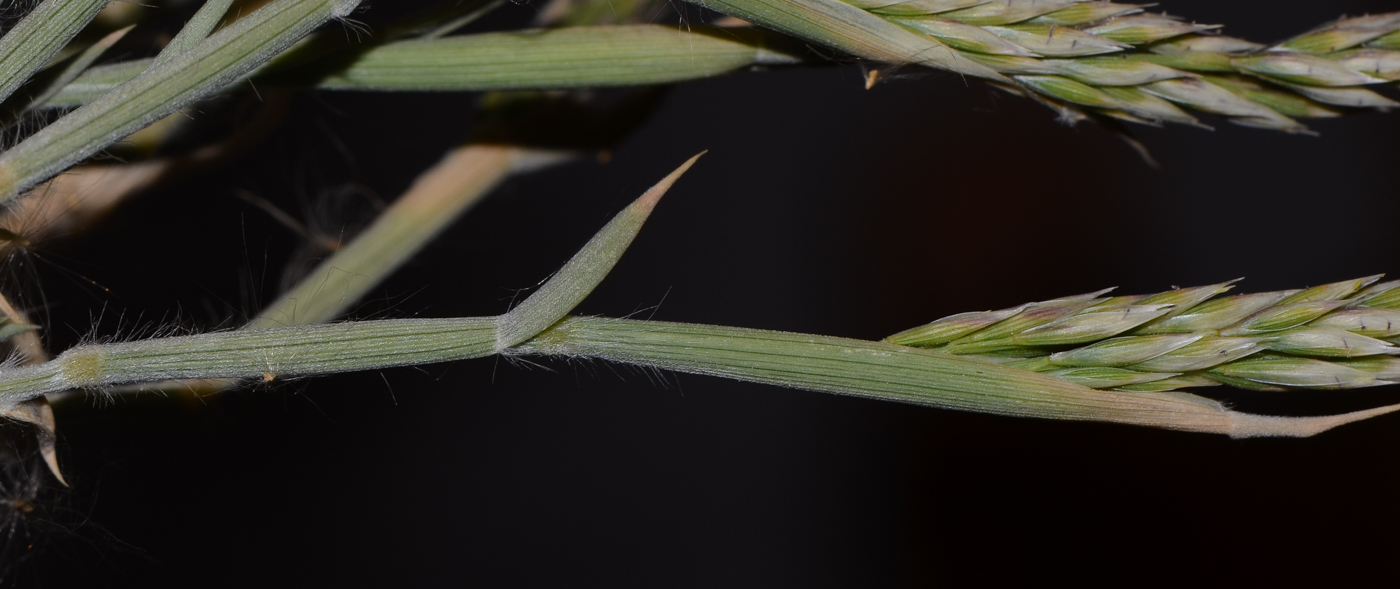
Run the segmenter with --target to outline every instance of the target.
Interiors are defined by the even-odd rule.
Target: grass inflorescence
[[[1252,390],[1344,389],[1383,385],[1400,381],[1400,285],[1400,280],[1376,284],[1380,275],[1302,289],[1226,296],[1234,281],[1155,294],[1108,297],[1104,291],[1027,304],[1003,310],[957,314],[888,337],[885,341],[986,360],[1050,375],[1093,388],[1126,391],[1164,391],[1224,384]]]
[[[1153,125],[1168,123],[1202,124],[1184,108],[1220,116],[1235,124],[1292,132],[1309,132],[1297,118],[1333,117],[1357,110],[1388,109],[1400,103],[1372,89],[1395,86],[1400,77],[1400,12],[1340,19],[1272,46],[1218,34],[1222,25],[1200,24],[1147,10],[1148,5],[1076,0],[692,0],[701,5],[877,61],[920,64],[976,77],[1049,105],[1071,122],[1090,115]]]

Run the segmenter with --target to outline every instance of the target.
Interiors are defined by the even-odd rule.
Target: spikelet
[[[1203,126],[1183,108],[1213,114],[1240,125],[1299,133],[1311,132],[1297,118],[1329,117],[1361,109],[1387,109],[1400,104],[1376,88],[1395,88],[1400,77],[1400,12],[1337,20],[1271,47],[1220,35],[1220,25],[1194,23],[1175,17],[1144,12],[1145,5],[1075,0],[849,0],[845,3],[931,39],[934,48],[922,53],[953,53],[965,59],[943,59],[952,64],[977,63],[1001,76],[979,74],[1001,87],[1033,96],[1060,112],[1066,120],[1078,120],[1086,114],[1154,125],[1179,123]],[[871,47],[872,38],[853,45],[839,23],[854,16],[831,8],[827,0],[691,0],[708,7],[838,48]],[[869,49],[862,57],[883,61],[899,51],[894,46]],[[975,71],[915,57],[909,61],[975,75]],[[787,20],[810,17],[803,27]],[[822,18],[832,18],[831,26],[821,27]]]
[[[1400,284],[1400,280],[1377,284],[1380,275],[1295,290],[1217,297],[1232,288],[1234,281],[1143,296],[1105,297],[1105,291],[995,311],[955,315],[885,338],[887,342],[966,355],[1040,372],[1094,388],[1136,391],[1162,391],[1223,384],[1255,390],[1326,389],[1356,388],[1400,382]]]

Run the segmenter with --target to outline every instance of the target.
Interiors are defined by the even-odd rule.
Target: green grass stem
[[[1340,415],[1313,417],[1274,417],[1234,412],[1211,399],[1183,393],[1127,393],[1094,390],[1055,377],[945,353],[883,343],[824,336],[729,327],[589,317],[571,317],[510,352],[605,360],[806,390],[879,399],[949,409],[1022,417],[1112,422],[1183,431],[1224,434],[1234,437],[1306,437],[1346,423],[1400,410],[1400,404]]]
[[[596,359],[820,392],[849,395],[949,409],[1022,417],[1118,423],[1237,437],[1305,437],[1348,423],[1399,410],[1400,405],[1320,417],[1276,417],[1235,412],[1207,398],[1181,393],[1098,391],[1044,374],[928,350],[844,338],[729,327],[572,316],[527,339],[517,348],[501,349],[501,333],[513,333],[509,315],[483,318],[386,320],[215,333],[76,347],[45,364],[10,369],[0,375],[0,397],[10,404],[70,388],[187,378],[285,378],[469,359],[501,353]],[[543,319],[564,306],[549,306],[547,296],[532,313]],[[581,268],[570,264],[555,280]]]
[[[186,379],[227,379],[295,377],[474,358],[497,353],[530,338],[561,320],[601,282],[631,243],[662,196],[701,155],[695,155],[618,214],[573,256],[552,278],[514,309],[495,317],[369,321],[253,329],[117,343],[76,346],[46,363],[0,371],[0,405],[13,405],[42,395],[76,389]],[[397,218],[390,232],[407,228],[412,209]],[[336,297],[317,297],[330,302]]]

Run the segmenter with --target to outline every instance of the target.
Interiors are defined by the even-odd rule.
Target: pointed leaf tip
[[[496,353],[505,353],[508,349],[530,339],[563,318],[589,294],[608,274],[639,232],[657,202],[671,186],[704,152],[691,158],[659,182],[617,215],[586,244],[548,281],[518,306],[497,319]]]
[[[643,215],[649,215],[659,201],[677,180],[697,162],[699,158],[708,153],[708,150],[704,150],[690,158],[680,166],[653,186],[632,205],[635,210]]]
[[[1339,426],[1394,412],[1400,409],[1400,403],[1371,409],[1335,415],[1304,417],[1269,416],[1243,413],[1232,413],[1229,434],[1231,438],[1271,437],[1309,437]]]

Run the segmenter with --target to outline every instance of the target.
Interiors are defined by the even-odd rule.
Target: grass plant
[[[701,157],[688,160],[611,220],[571,260],[518,305],[500,316],[334,322],[505,180],[607,143],[644,114],[652,87],[756,69],[820,64],[803,43],[814,43],[887,68],[914,64],[974,77],[1055,108],[1064,118],[1205,126],[1189,109],[1273,131],[1310,132],[1298,120],[1400,106],[1387,95],[1400,79],[1400,13],[1345,18],[1271,46],[1220,36],[1217,27],[1146,12],[1143,6],[1066,0],[695,0],[698,4],[769,29],[636,24],[647,3],[631,3],[619,13],[561,0],[534,29],[455,34],[501,4],[449,2],[399,20],[363,42],[347,31],[358,0],[276,0],[260,5],[208,0],[168,39],[102,64],[113,48],[142,44],[143,23],[104,30],[94,24],[106,1],[44,0],[0,37],[0,101],[16,129],[44,114],[58,117],[0,153],[0,203],[7,207],[1,237],[15,245],[86,226],[131,195],[219,162],[257,142],[285,113],[276,109],[290,91],[484,92],[477,127],[353,238],[334,242],[322,263],[237,330],[79,345],[48,358],[29,315],[2,298],[0,334],[14,354],[0,371],[0,413],[37,426],[43,458],[59,479],[50,396],[56,401],[89,391],[224,391],[248,383],[497,356],[595,360],[954,410],[1046,419],[1105,422],[1242,437],[1303,437],[1400,409],[1400,403],[1321,417],[1245,413],[1185,389],[1223,385],[1263,392],[1361,388],[1400,382],[1400,283],[1371,277],[1294,290],[1222,297],[1234,282],[1136,296],[1110,296],[1104,291],[946,318],[875,341],[724,326],[569,315],[610,272],[667,189]],[[231,95],[269,96],[254,122],[203,148],[113,164],[92,160],[124,139],[171,146],[189,111]],[[599,116],[591,88],[634,87],[615,103],[622,115]]]
[[[352,50],[332,48],[326,35],[306,36],[324,21],[348,15],[355,3],[279,0],[208,37],[230,7],[228,2],[208,2],[155,58],[89,67],[118,34],[90,45],[34,104],[80,107],[0,156],[10,198],[125,135],[251,73],[256,81],[342,90],[465,90],[639,85],[705,77],[748,66],[799,64],[795,46],[754,32],[625,25],[453,36],[442,35],[490,8],[470,4],[430,11],[391,26],[385,40]],[[1157,121],[1196,122],[1165,102],[1166,88],[1198,88],[1190,96],[1224,96],[1230,85],[1210,77],[1226,70],[1282,84],[1345,88],[1384,81],[1384,60],[1345,59],[1366,43],[1367,56],[1382,51],[1400,20],[1387,15],[1340,21],[1271,48],[1209,34],[1215,28],[1142,13],[1139,7],[1107,3],[925,2],[864,6],[823,0],[713,6],[865,57],[898,64],[917,54],[922,65],[953,70],[1040,94],[1050,103],[1120,118],[1152,118],[1121,103],[1123,95],[1158,109]],[[1291,325],[1265,337],[1230,332],[1225,325],[1194,326],[1199,333],[1151,332],[1151,325],[1198,315],[1187,308],[1228,287],[1221,285],[1144,297],[1097,298],[1098,293],[988,313],[952,317],[890,338],[890,343],[930,348],[1018,369],[1029,395],[1046,383],[1037,373],[1091,388],[1152,393],[1222,382],[1259,389],[1286,387],[1338,388],[1383,384],[1395,370],[1376,358],[1350,364],[1350,356],[1381,356],[1394,350],[1390,343],[1325,324],[1355,314],[1339,291],[1307,303],[1316,326]],[[466,143],[429,172],[366,231],[237,333],[202,336],[159,346],[158,357],[175,359],[181,342],[235,341],[239,350],[270,337],[260,348],[277,349],[278,329],[324,323],[340,314],[500,181],[524,152],[515,146]],[[86,372],[74,369],[111,352],[100,346],[72,350],[48,364],[14,371],[5,385],[10,404],[69,389],[159,381],[172,378],[226,379],[277,374],[270,359],[224,367],[201,365],[174,370],[153,366]],[[496,353],[508,352],[546,330],[577,302],[579,293],[556,278],[519,309],[498,319]],[[833,389],[794,378],[789,385],[986,411],[1052,417],[1071,413],[1013,411],[988,400],[931,401],[849,385]],[[377,367],[372,361],[351,361],[341,366],[318,354],[291,374]],[[1219,361],[1159,372],[1151,368],[1209,347]],[[462,341],[449,356],[409,357],[396,364],[474,357],[482,344]],[[1283,115],[1255,103],[1253,114],[1233,110],[1236,122],[1284,121]],[[346,324],[289,331],[286,337],[315,338],[323,331],[364,329]],[[1111,103],[1069,99],[1060,92],[1120,96]],[[1298,293],[1246,296],[1244,300],[1294,303]],[[65,31],[96,14],[87,10],[64,15]],[[1146,329],[1134,338],[1117,338],[1072,351],[1063,348]],[[525,349],[575,354],[578,348],[556,344]],[[1220,115],[1230,112],[1201,103],[1172,99]],[[521,311],[537,303],[558,311],[539,315]],[[1324,58],[1332,66],[1283,71]],[[25,22],[58,18],[38,9]],[[1108,420],[1161,424],[1158,420],[1101,417]],[[1212,405],[1194,398],[1186,406],[1196,409]],[[1084,390],[1061,388],[1072,399]],[[1295,356],[1255,355],[1266,350]],[[1218,424],[1203,431],[1231,432]],[[144,349],[136,343],[105,346]],[[1291,121],[1273,127],[1297,130]],[[1248,322],[1241,311],[1229,319]],[[1094,419],[1092,410],[1073,418]],[[1250,100],[1237,92],[1229,101]]]
[[[487,318],[379,320],[308,326],[253,329],[74,347],[45,364],[11,369],[0,375],[0,397],[10,404],[65,390],[189,378],[285,378],[477,358],[495,354],[539,354],[600,359],[820,391],[940,407],[1026,417],[1105,421],[1244,437],[1267,436],[1309,436],[1335,426],[1400,409],[1400,404],[1342,415],[1310,418],[1270,417],[1233,412],[1208,399],[1191,395],[1144,392],[1119,393],[1090,390],[1066,375],[1039,376],[1024,369],[884,343],[726,327],[590,318],[562,319],[598,285],[625,250],[665,191],[696,161],[698,155],[658,183],[605,227],[549,281],[508,314]],[[1342,289],[1329,286],[1293,294],[1283,301],[1331,302]],[[1066,320],[1072,332],[1092,312]],[[1102,312],[1137,318],[1143,314],[1116,309]],[[1075,307],[1108,301],[1080,298]],[[1266,309],[1253,317],[1278,315]],[[1228,369],[1231,365],[1215,367],[1213,374]],[[1299,372],[1274,368],[1273,373]],[[1163,315],[1155,312],[1141,322]]]

